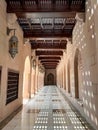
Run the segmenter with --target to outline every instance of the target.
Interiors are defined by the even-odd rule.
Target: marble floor
[[[73,110],[70,106],[67,101],[62,95],[58,88],[55,86],[45,86],[36,94],[34,98],[31,99],[24,105],[22,110],[16,115],[15,116],[2,130],[91,130],[93,129],[89,127],[91,126],[86,122],[86,120],[81,117],[78,112]]]

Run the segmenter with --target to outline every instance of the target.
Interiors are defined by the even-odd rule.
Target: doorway
[[[47,85],[54,85],[54,75],[51,73],[50,72],[47,76]]]

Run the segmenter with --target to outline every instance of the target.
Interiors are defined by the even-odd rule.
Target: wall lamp
[[[34,70],[36,67],[36,59],[33,59],[32,63]]]
[[[16,57],[15,56],[18,52],[18,39],[15,35],[15,33],[16,29],[9,29],[7,26],[7,35],[9,35],[11,31],[14,31],[14,33],[9,40],[9,52],[12,58]]]
[[[40,63],[39,67],[39,71],[42,73],[46,72],[45,71],[45,69]]]

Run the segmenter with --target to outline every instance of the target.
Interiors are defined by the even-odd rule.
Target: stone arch
[[[29,98],[30,95],[29,95],[30,81],[30,60],[29,56],[27,56],[24,63],[24,67],[23,80],[23,97],[24,99]]]
[[[67,77],[68,81],[68,93],[72,92],[71,91],[70,80],[70,61],[68,60],[67,70],[67,74],[68,78]]]
[[[54,74],[50,73],[47,75],[47,84],[50,85],[54,85]]]
[[[74,73],[75,87],[75,98],[79,98],[80,100],[80,90],[82,93],[81,89],[81,85],[79,83],[83,82],[79,80],[81,80],[81,74],[82,70],[81,72],[82,64],[81,54],[79,50],[80,49],[76,49],[74,61]]]
[[[64,65],[64,88],[66,91],[66,65]]]
[[[64,70],[65,78],[64,76],[65,81],[65,85],[64,88],[66,91],[66,65],[64,66]]]

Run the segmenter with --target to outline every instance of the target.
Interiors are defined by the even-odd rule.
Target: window
[[[7,87],[7,91],[6,104],[7,104],[13,101],[18,98],[18,92],[19,78],[19,73],[12,71],[8,71],[8,76]]]

